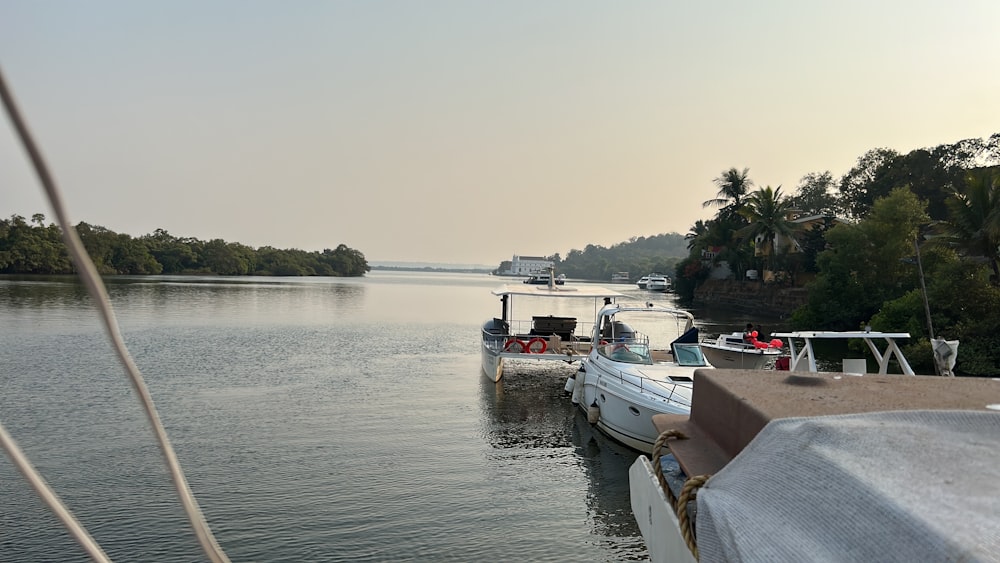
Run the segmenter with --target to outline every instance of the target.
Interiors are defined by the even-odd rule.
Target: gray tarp
[[[743,451],[709,481],[698,494],[697,539],[701,561],[833,561],[837,562],[1000,561],[1000,411],[898,411],[852,415],[772,420]]]

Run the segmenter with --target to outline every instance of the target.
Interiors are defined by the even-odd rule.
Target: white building
[[[527,275],[541,271],[545,271],[554,266],[554,262],[542,257],[534,257],[514,255],[511,262],[511,269],[505,274],[510,275]]]

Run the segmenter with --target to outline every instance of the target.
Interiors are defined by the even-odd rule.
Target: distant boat
[[[628,283],[629,279],[629,272],[616,272],[612,274],[611,279],[612,283]]]
[[[646,289],[650,291],[667,292],[672,290],[672,282],[669,277],[661,274],[650,274],[648,277]]]
[[[535,274],[532,274],[522,282],[526,284],[537,285],[549,285],[551,278],[551,274],[547,273],[539,273]],[[556,285],[564,285],[566,280],[565,274],[559,274],[555,279],[553,283]]]
[[[639,289],[647,289],[648,284],[650,275],[645,275],[647,276],[643,276],[637,281],[637,285]],[[658,274],[651,274],[654,275],[660,275]]]

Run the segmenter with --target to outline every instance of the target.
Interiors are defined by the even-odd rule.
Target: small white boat
[[[637,282],[637,287],[640,289],[647,289],[648,284],[650,275],[645,275],[647,276],[642,276]]]
[[[611,277],[611,283],[628,283],[629,279],[629,272],[614,272]]]
[[[716,338],[703,339],[700,345],[703,353],[708,361],[716,368],[745,369],[759,370],[764,369],[768,362],[772,362],[784,354],[783,343],[780,339],[773,339],[768,342],[762,342],[755,339],[749,340],[744,337],[744,333],[735,332],[727,335],[721,335]]]
[[[667,292],[672,290],[672,281],[668,276],[656,274],[651,274],[648,278],[646,289],[650,291]]]
[[[532,285],[549,285],[551,280],[556,285],[564,285],[566,280],[565,274],[560,274],[557,276],[553,277],[551,273],[533,273],[521,283]]]
[[[560,308],[551,300],[576,299],[592,302],[594,312],[606,303],[612,302],[623,294],[599,286],[587,284],[578,286],[556,284],[553,280],[549,285],[521,284],[507,284],[493,290],[492,294],[500,297],[501,305],[500,316],[487,320],[482,327],[481,345],[482,369],[486,377],[495,382],[502,379],[505,369],[505,360],[538,360],[542,361],[581,362],[586,358],[591,346],[590,336],[592,332],[589,320],[580,323],[576,317],[552,315]],[[514,317],[514,298],[518,301],[518,318]]]
[[[598,313],[591,341],[595,344],[577,374],[567,382],[567,390],[572,392],[572,399],[599,429],[614,439],[634,449],[649,453],[659,433],[652,424],[652,416],[661,413],[686,414],[690,408],[695,369],[711,369],[701,352],[693,317],[688,311],[648,303],[643,305],[625,306],[613,303],[603,307]]]

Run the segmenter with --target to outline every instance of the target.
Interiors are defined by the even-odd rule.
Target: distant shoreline
[[[370,270],[374,271],[378,270],[391,271],[407,271],[430,272],[475,273],[492,274],[492,269],[467,268],[453,267],[411,266],[380,266],[370,265]]]

